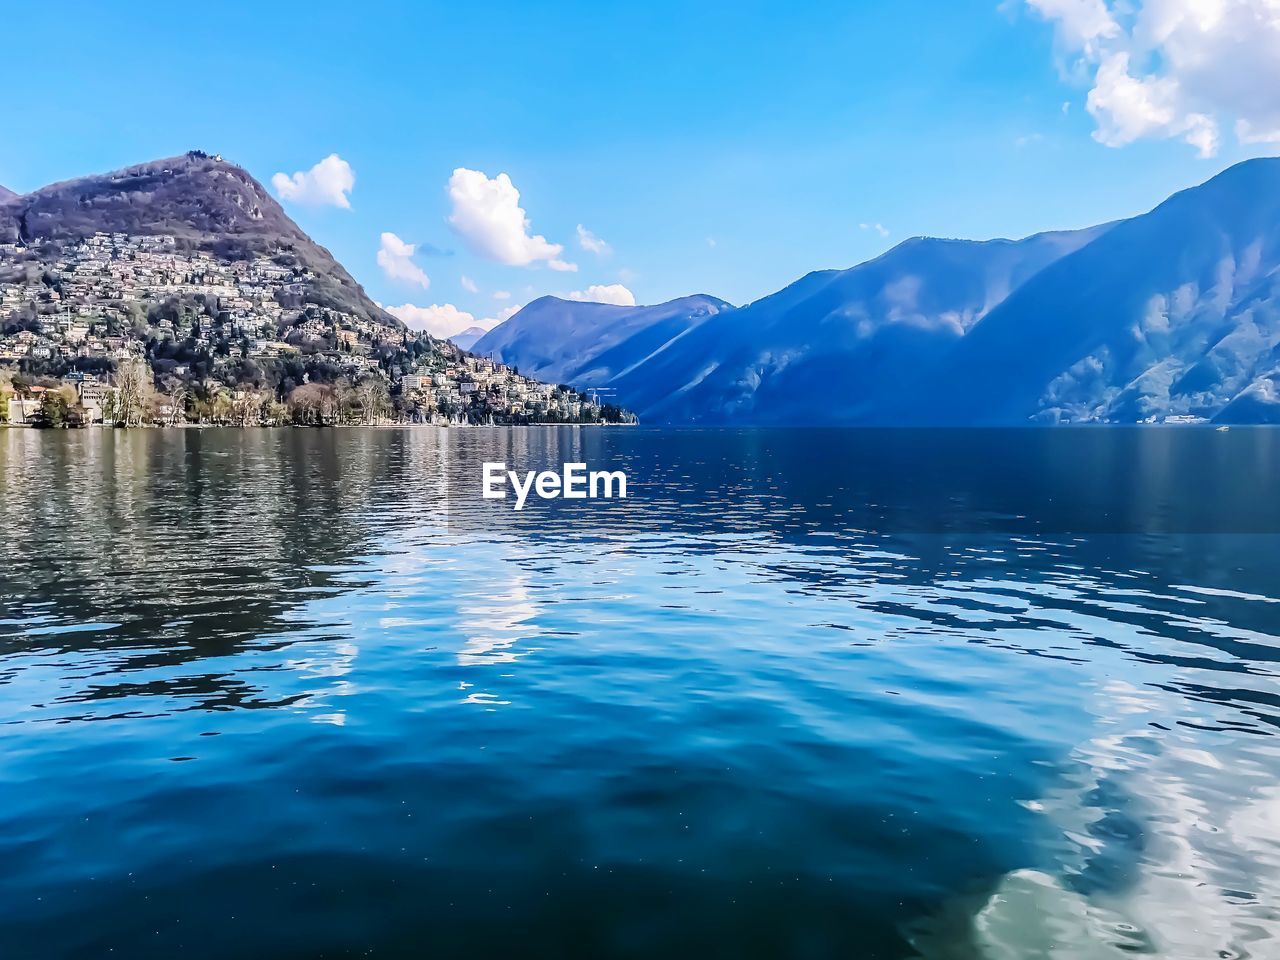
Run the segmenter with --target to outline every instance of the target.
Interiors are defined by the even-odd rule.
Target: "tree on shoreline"
[[[361,413],[361,420],[364,424],[369,425],[379,422],[391,406],[386,385],[382,380],[374,377],[368,377],[358,384],[356,390]]]
[[[174,426],[187,421],[186,412],[186,407],[190,392],[182,381],[174,378],[168,383],[164,398],[164,404],[166,408],[164,419],[165,425]]]
[[[117,426],[137,426],[143,423],[155,392],[149,365],[139,357],[122,362],[116,370],[113,411],[113,419]]]
[[[301,425],[322,426],[331,421],[337,407],[336,395],[332,387],[316,383],[308,383],[295,388],[287,397],[287,405],[293,422]]]

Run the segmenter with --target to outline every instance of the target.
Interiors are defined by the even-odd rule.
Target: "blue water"
[[[0,958],[199,957],[1256,957],[1280,957],[1280,575],[1277,435],[1267,430],[918,432],[418,429],[0,432],[4,560],[0,585]],[[576,460],[629,473],[628,500],[510,503],[479,499],[481,461],[530,467]]]

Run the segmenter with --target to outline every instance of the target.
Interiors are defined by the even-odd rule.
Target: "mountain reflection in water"
[[[600,956],[1267,957],[1280,949],[1280,759],[1277,754],[1280,521],[1278,434],[1262,430],[848,431],[364,429],[360,430],[0,432],[6,560],[0,575],[0,858],[0,957],[447,956]],[[481,501],[481,462],[533,470],[573,461],[629,473],[627,501]]]

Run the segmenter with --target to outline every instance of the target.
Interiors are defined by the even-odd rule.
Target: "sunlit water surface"
[[[1280,686],[1280,526],[1272,512],[1280,446],[1270,431],[1021,431],[984,435],[909,433],[421,428],[374,430],[0,432],[0,526],[0,956],[7,958],[198,957],[922,957],[961,958],[1280,957]],[[512,504],[479,499],[483,460],[625,468],[632,482],[628,500]]]

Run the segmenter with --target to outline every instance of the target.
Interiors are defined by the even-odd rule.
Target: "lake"
[[[0,957],[25,958],[425,957],[1067,958],[1280,956],[1280,497],[1280,431],[1177,428],[995,431],[675,430],[640,428],[0,431],[4,555],[0,591]],[[480,496],[482,462],[532,469],[573,461],[628,474],[628,499],[529,501],[523,510]]]

